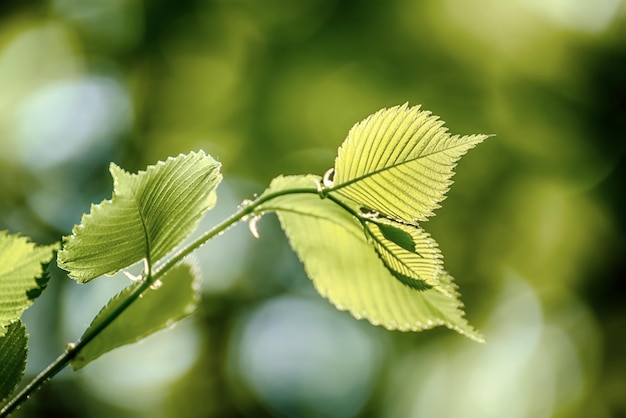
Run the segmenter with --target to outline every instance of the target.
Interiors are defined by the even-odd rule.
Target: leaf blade
[[[321,199],[315,194],[295,194],[278,197],[260,207],[259,211],[275,211],[292,247],[302,262],[317,291],[339,309],[348,311],[358,319],[366,319],[374,325],[381,325],[388,329],[404,331],[418,331],[442,325],[454,330],[476,341],[484,341],[483,337],[465,319],[460,297],[450,277],[442,272],[438,273],[437,281],[445,292],[434,289],[416,290],[401,283],[384,264],[364,233],[362,223],[345,210],[328,199]],[[283,189],[304,187],[320,179],[314,176],[292,176],[275,178],[267,193]]]
[[[170,326],[189,315],[196,309],[200,296],[199,278],[197,274],[189,264],[179,264],[171,269],[162,279],[162,285],[157,289],[148,289],[143,293],[141,298],[137,300],[82,349],[77,354],[71,361],[71,365],[74,370],[78,370],[107,352],[119,347],[136,342],[155,332]],[[103,321],[105,317],[124,301],[127,296],[138,284],[127,287],[111,299],[107,305],[103,308],[86,331],[85,334]]]
[[[215,190],[222,178],[219,172],[220,164],[210,156],[201,151],[182,155],[159,162],[136,174],[129,173],[112,163],[110,167],[114,188],[112,198],[92,206],[89,214],[83,216],[81,223],[73,228],[72,235],[65,237],[63,249],[59,253],[59,266],[69,272],[70,276],[83,283],[105,274],[110,275],[143,259],[151,265],[163,257],[190,234],[206,211],[215,205]]]
[[[58,248],[58,244],[43,246],[38,246],[31,242],[27,238],[16,235],[10,235],[5,231],[0,231],[0,336],[4,335],[5,326],[20,318],[24,310],[28,308],[45,287],[45,281],[37,281],[44,276],[44,265],[50,262]]]
[[[439,206],[449,188],[457,161],[467,151],[486,139],[487,135],[451,136],[438,118],[429,112],[420,110],[419,106],[410,108],[407,104],[378,111],[353,127],[339,150],[336,160],[332,190],[386,216],[409,223],[427,220]]]
[[[366,221],[366,233],[370,237],[376,251],[383,263],[394,276],[404,284],[419,290],[425,290],[430,287],[440,291],[446,292],[440,285],[438,278],[443,268],[443,260],[437,244],[422,228],[414,225],[404,224],[386,218],[382,218],[375,221]],[[410,237],[413,248],[409,247],[407,241]]]
[[[28,338],[24,324],[19,319],[8,326],[4,335],[0,337],[0,376],[3,376],[0,380],[0,406],[2,406],[3,401],[13,392],[23,377],[25,369],[28,350],[27,345]]]

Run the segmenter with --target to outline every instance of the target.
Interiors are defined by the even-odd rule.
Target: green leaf
[[[83,283],[105,274],[110,275],[143,259],[151,266],[173,249],[191,233],[205,212],[214,206],[216,198],[215,190],[221,179],[220,164],[210,156],[201,151],[168,159],[132,175],[112,163],[110,169],[114,182],[114,192],[111,200],[106,200],[97,205],[92,205],[90,214],[84,215],[80,225],[74,227],[71,236],[64,238],[64,245],[58,256],[59,266],[68,271],[70,276]]]
[[[425,290],[429,288],[434,288],[445,293],[446,292],[440,285],[438,278],[443,268],[442,256],[435,241],[419,226],[404,224],[385,218],[381,218],[374,221],[366,221],[366,232],[383,263],[398,280],[408,286],[420,290]],[[412,249],[407,245],[409,241],[414,245]]]
[[[26,329],[23,323],[19,319],[8,326],[5,334],[0,337],[0,404],[12,393],[24,374],[27,356],[27,338]]]
[[[179,264],[171,269],[161,280],[161,286],[155,289],[151,288],[145,291],[140,298],[131,305],[107,327],[83,348],[71,362],[72,367],[77,370],[83,367],[103,354],[115,348],[138,341],[159,330],[172,326],[177,322],[190,314],[195,310],[200,297],[200,289],[198,276],[189,264]],[[139,283],[127,287],[117,295],[101,310],[85,333],[86,334],[105,320],[109,314],[119,306]]]
[[[20,318],[24,310],[30,306],[46,284],[43,265],[49,263],[58,248],[58,244],[46,246],[37,246],[24,237],[9,234],[5,231],[0,231],[0,336],[4,335],[7,325]]]
[[[259,213],[266,211],[276,211],[283,229],[319,293],[330,300],[339,309],[348,311],[357,318],[365,318],[375,325],[381,325],[389,329],[408,331],[417,331],[443,325],[477,341],[484,341],[482,336],[465,320],[460,297],[450,276],[434,267],[438,274],[434,280],[444,291],[439,291],[433,288],[418,289],[402,283],[398,278],[381,260],[383,252],[408,251],[391,240],[385,243],[387,250],[376,249],[369,241],[374,236],[382,240],[388,240],[376,225],[366,224],[371,231],[367,236],[357,212],[351,213],[328,197],[324,200],[315,194],[288,194],[269,201],[258,208]],[[437,262],[439,258],[436,247],[430,238],[418,228],[409,229],[381,219],[385,225],[400,229],[411,235],[417,251]],[[321,178],[314,176],[291,176],[274,178],[265,195],[283,190],[305,188],[315,184]],[[397,257],[398,263],[406,258],[404,254]],[[392,232],[391,236],[400,237],[402,233]]]
[[[438,118],[429,112],[420,110],[419,106],[410,108],[407,104],[378,111],[353,127],[339,150],[335,163],[333,184],[330,189],[370,209],[386,216],[409,223],[426,220],[440,204],[449,188],[457,160],[470,149],[488,137],[484,135],[451,136]]]
[[[384,223],[378,223],[377,226],[384,238],[394,243],[403,249],[409,252],[416,252],[415,241],[410,232],[404,231],[402,227],[396,223],[397,224],[393,226],[388,224]]]

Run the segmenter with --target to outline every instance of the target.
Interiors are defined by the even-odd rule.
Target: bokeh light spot
[[[18,112],[17,123],[17,134],[20,140],[20,156],[24,163],[33,169],[42,169],[63,163],[72,159],[78,159],[90,152],[96,153],[112,146],[112,142],[122,133],[128,129],[132,118],[130,101],[124,89],[114,80],[102,77],[85,77],[55,82],[42,88],[25,101]]]
[[[266,303],[254,311],[243,327],[240,339],[231,342],[231,353],[236,357],[237,373],[259,398],[281,415],[297,416],[351,417],[363,407],[371,390],[378,366],[377,347],[360,325],[345,315],[312,301],[294,297],[282,297]]]

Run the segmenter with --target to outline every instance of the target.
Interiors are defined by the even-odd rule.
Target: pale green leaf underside
[[[201,151],[159,162],[136,174],[130,174],[112,163],[110,169],[114,182],[113,198],[91,207],[90,214],[83,216],[81,224],[74,227],[72,235],[64,239],[64,247],[59,253],[59,266],[68,271],[70,276],[81,282],[86,282],[104,274],[112,274],[145,258],[153,264],[163,257],[191,233],[204,213],[216,203],[215,190],[221,179],[220,164],[210,156]]]
[[[29,242],[27,238],[9,234],[5,231],[0,231],[0,336],[4,335],[6,325],[20,318],[24,310],[33,303],[33,291],[40,290],[40,284],[35,280],[44,274],[42,265],[48,263],[52,258],[55,250],[58,249],[58,245],[38,246]]]
[[[388,217],[411,223],[426,220],[440,204],[449,188],[456,163],[460,157],[487,137],[486,135],[452,136],[443,125],[443,122],[429,112],[420,110],[418,106],[410,108],[406,104],[381,110],[355,125],[340,148],[336,159],[332,190]]]
[[[435,289],[418,290],[401,283],[386,267],[366,236],[362,225],[355,217],[328,199],[321,199],[316,194],[283,195],[258,208],[264,211],[276,211],[282,226],[292,246],[305,266],[306,271],[320,294],[328,299],[339,309],[348,311],[357,318],[364,318],[375,324],[391,329],[406,331],[417,331],[443,325],[477,341],[483,341],[483,337],[468,323],[462,310],[463,306],[450,276],[440,271],[437,281],[444,290],[445,294]],[[307,187],[320,178],[313,176],[294,176],[275,179],[266,193],[284,189]]]
[[[2,405],[2,401],[10,395],[20,381],[24,373],[27,356],[27,337],[25,325],[19,320],[7,326],[6,334],[0,337],[0,406]]]
[[[72,367],[77,370],[109,351],[115,348],[138,341],[155,332],[170,326],[192,313],[195,309],[200,297],[200,288],[197,275],[189,264],[179,264],[171,269],[161,280],[162,284],[159,289],[147,289],[140,298],[131,305],[106,328],[84,347],[71,362]],[[137,284],[128,287],[113,298],[96,317],[85,333],[87,333],[98,324],[124,300]]]

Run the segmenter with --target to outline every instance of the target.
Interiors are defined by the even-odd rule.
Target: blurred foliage
[[[200,225],[204,228],[222,219],[245,198],[259,192],[278,174],[322,173],[332,165],[336,150],[351,126],[377,109],[403,103],[420,104],[444,118],[453,132],[498,134],[462,161],[447,201],[427,227],[446,255],[446,266],[461,286],[470,320],[487,335],[488,345],[477,345],[444,329],[415,334],[391,333],[337,312],[316,293],[271,217],[260,222],[261,240],[252,239],[242,224],[197,253],[204,277],[204,302],[194,317],[139,344],[111,352],[80,372],[62,374],[31,399],[15,416],[146,417],[310,416],[461,417],[609,417],[626,415],[625,311],[622,282],[625,241],[624,159],[626,130],[626,4],[619,0],[578,1],[536,0],[352,1],[324,0],[284,1],[41,0],[0,4],[0,228],[30,236],[41,245],[60,240],[92,203],[110,196],[109,161],[134,171],[165,157],[202,148],[222,162],[225,180],[218,190],[218,206]],[[102,278],[87,287],[77,285],[55,269],[46,292],[24,317],[31,335],[27,373],[37,373],[84,330],[102,304],[124,284],[124,277]]]

